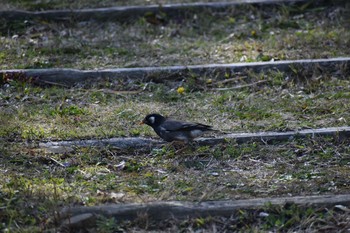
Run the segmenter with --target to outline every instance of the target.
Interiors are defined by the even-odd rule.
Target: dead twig
[[[142,92],[144,90],[128,91],[118,91],[107,89],[100,89],[95,91],[106,93],[109,94],[115,94],[119,95],[128,94],[138,94]]]
[[[64,164],[53,158],[50,158],[50,160],[51,160],[57,164],[62,167],[66,167]]]
[[[69,86],[64,84],[50,81],[42,80],[39,79],[34,81],[36,82],[34,83],[39,84],[45,84],[49,85],[62,87],[67,88],[69,88]]]
[[[259,81],[248,84],[235,86],[234,87],[220,88],[213,88],[210,90],[218,91],[222,91],[231,90],[240,89],[242,88],[254,86],[262,83],[268,82],[268,80],[259,80]]]
[[[248,78],[248,76],[242,76],[238,77],[230,78],[220,81],[216,82],[219,84],[224,84],[237,81],[240,81],[244,79]]]

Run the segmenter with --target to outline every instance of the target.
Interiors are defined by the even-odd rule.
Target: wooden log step
[[[329,73],[335,73],[350,72],[350,57],[342,58],[320,59],[293,60],[285,61],[258,62],[246,63],[218,64],[199,65],[179,66],[157,67],[125,68],[108,69],[94,70],[85,70],[58,68],[54,69],[24,69],[0,70],[0,75],[6,75],[10,76],[23,75],[29,78],[36,78],[38,82],[52,82],[67,85],[73,85],[80,82],[93,81],[97,80],[101,78],[118,79],[126,78],[131,79],[140,79],[144,81],[164,82],[166,80],[172,80],[174,81],[184,79],[188,75],[211,75],[214,77],[218,75],[233,74],[239,72],[244,72],[248,70],[255,72],[264,72],[270,70],[285,72],[293,72],[302,70],[307,71],[314,71],[315,69]]]
[[[227,134],[213,138],[199,138],[194,141],[201,145],[213,145],[226,142],[229,140],[234,140],[238,143],[243,143],[251,141],[261,141],[265,142],[272,141],[283,141],[298,138],[325,136],[331,136],[341,140],[341,139],[350,137],[350,127],[334,127],[330,128],[308,129],[296,131],[280,132],[268,132],[246,133],[237,133]],[[133,148],[133,149],[146,148],[151,148],[163,145],[164,141],[142,138],[134,138],[130,137],[128,138],[116,138],[96,140],[92,139],[88,140],[64,141],[46,142],[39,143],[39,147],[44,148],[54,153],[60,153],[60,151],[69,151],[71,147],[112,147],[124,149]]]
[[[146,217],[150,220],[157,221],[172,219],[176,219],[181,220],[191,218],[202,218],[212,216],[218,216],[229,217],[238,213],[235,211],[263,208],[266,204],[273,205],[280,205],[291,204],[321,207],[333,207],[337,205],[347,210],[346,206],[350,204],[350,194],[344,194],[342,195],[330,195],[308,196],[283,197],[267,198],[260,198],[241,200],[207,201],[197,203],[191,202],[172,201],[164,202],[166,201],[142,204],[110,204],[98,206],[84,207],[80,206],[63,208],[60,214],[63,226],[67,228],[84,226],[79,222],[86,223],[89,219],[92,220],[97,216],[103,216],[107,218],[114,218],[118,221],[127,220],[134,220],[141,216]]]
[[[187,3],[140,6],[124,6],[90,9],[68,9],[35,11],[35,12],[20,10],[6,10],[0,11],[0,18],[4,18],[8,20],[22,20],[35,19],[48,20],[65,21],[74,19],[82,21],[87,20],[118,20],[123,22],[141,17],[147,14],[157,14],[161,12],[168,17],[178,16],[186,10],[189,10],[193,12],[199,12],[205,9],[220,10],[225,10],[229,7],[245,4],[257,5],[286,4],[306,3],[306,0],[240,0],[242,1],[227,2]]]

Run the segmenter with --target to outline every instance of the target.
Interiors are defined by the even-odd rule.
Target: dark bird
[[[159,137],[168,142],[177,141],[181,141],[187,143],[191,141],[195,138],[201,136],[204,132],[213,130],[211,126],[206,125],[198,123],[193,123],[178,121],[166,118],[159,114],[148,114],[143,120],[140,124],[146,124],[152,127]]]

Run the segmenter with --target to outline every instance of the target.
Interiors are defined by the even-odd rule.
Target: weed
[[[99,217],[97,221],[97,231],[103,233],[109,233],[119,231],[121,231],[121,229],[118,224],[116,220],[117,219],[111,218]]]

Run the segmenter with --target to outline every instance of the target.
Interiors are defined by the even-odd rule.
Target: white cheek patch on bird
[[[151,116],[153,117],[149,117],[149,119],[148,119],[151,124],[154,124],[155,120],[155,117]]]

